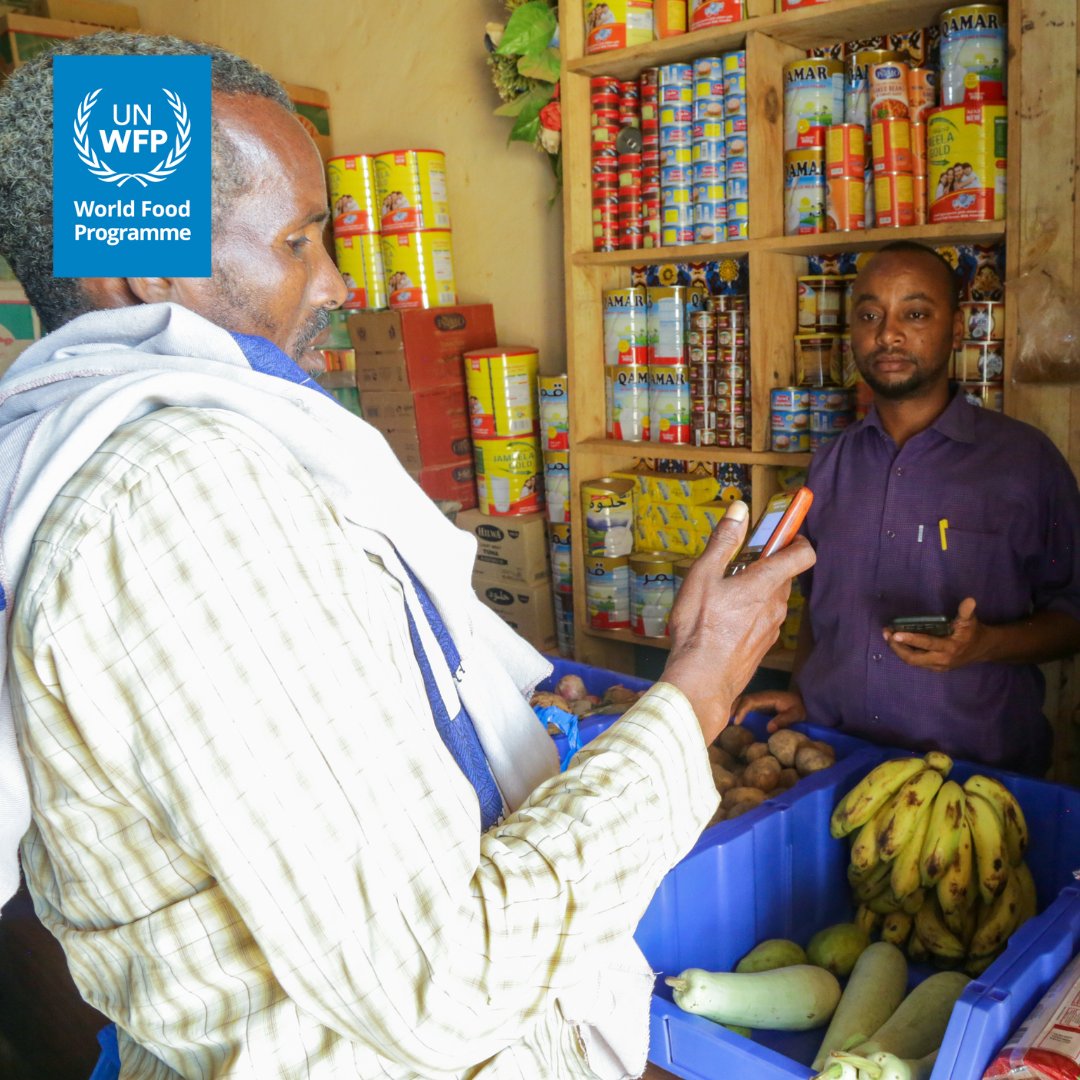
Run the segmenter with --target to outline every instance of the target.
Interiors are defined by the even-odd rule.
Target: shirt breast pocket
[[[919,592],[928,607],[924,613],[954,616],[961,600],[973,596],[982,615],[998,603],[1003,593],[1010,593],[1020,571],[1007,535],[950,527],[946,529],[943,544],[939,535],[934,535],[931,543],[923,543],[919,563]]]

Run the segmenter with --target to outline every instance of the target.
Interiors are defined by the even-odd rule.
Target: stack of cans
[[[692,140],[692,192],[695,243],[710,243],[726,236],[727,207],[726,160],[724,133],[724,97],[723,62],[720,57],[705,57],[694,61]]]
[[[590,79],[592,192],[593,210],[592,218],[593,251],[617,251],[619,235],[619,167],[617,143],[620,132],[620,83],[617,79],[600,76]]]
[[[569,434],[568,379],[566,374],[538,377],[538,390],[541,450],[544,466],[544,482],[547,512],[547,530],[552,577],[554,614],[559,655],[566,657],[573,656],[573,591],[570,531]]]
[[[692,244],[694,240],[692,192],[693,72],[692,64],[674,63],[659,68],[659,142],[661,169],[661,242],[664,247]]]
[[[865,204],[865,174],[866,170],[865,129],[861,123],[841,123],[827,128],[825,161],[826,179],[826,231],[848,231],[866,227]]]
[[[715,396],[717,423],[716,445],[723,447],[747,447],[751,444],[750,405],[751,398],[748,297],[744,294],[722,294],[710,298],[709,309],[714,321],[716,337],[716,369]]]
[[[717,354],[716,317],[710,310],[696,311],[690,315],[688,337],[688,371],[691,417],[692,441],[694,446],[716,446],[718,430],[716,392]]]
[[[662,240],[661,217],[661,174],[659,96],[659,70],[655,67],[643,69],[639,77],[640,126],[641,136],[643,247],[654,248],[661,246]]]
[[[635,442],[648,440],[650,436],[650,423],[648,377],[648,290],[641,285],[627,288],[607,290],[603,294],[603,332],[604,346],[606,433],[608,438]]]
[[[746,50],[736,50],[722,55],[724,90],[724,129],[726,176],[726,235],[729,240],[747,239],[749,214],[748,141],[746,89]]]
[[[874,181],[875,224],[880,227],[900,227],[915,224],[915,207],[913,163],[908,85],[908,65],[902,57],[869,64],[869,79],[872,157]]]
[[[380,213],[376,193],[374,161],[369,154],[335,156],[327,162],[328,185],[332,209],[335,259],[347,286],[347,295],[342,307],[348,310],[375,310],[387,308],[388,299],[380,237]]]
[[[687,325],[688,305],[699,309],[704,302],[704,291],[680,285],[668,286],[652,286],[648,288],[648,357],[649,439],[653,442],[684,445],[691,443],[691,423]]]
[[[643,165],[640,128],[640,88],[637,79],[619,82],[619,120],[620,132],[616,142],[618,170],[618,248],[625,250],[634,250],[643,247]]]

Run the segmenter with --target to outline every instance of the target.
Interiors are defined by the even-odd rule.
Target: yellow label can
[[[446,186],[445,155],[439,150],[416,149],[383,152],[374,156],[375,187],[378,200],[381,231],[386,234],[424,230],[449,230],[451,226]]]
[[[381,236],[382,259],[385,271],[388,304],[391,309],[429,308],[451,306],[457,304],[457,296],[453,265],[451,234],[447,231],[432,230]]]
[[[481,512],[491,515],[516,515],[537,511],[542,506],[541,459],[537,437],[498,439],[473,439],[478,499]]]
[[[334,242],[336,261],[348,289],[347,298],[341,307],[352,310],[362,309],[371,310],[387,308],[387,293],[380,238],[377,233],[335,236]]]
[[[464,355],[467,393],[469,398],[470,424],[473,438],[504,438],[533,434],[538,426],[537,380],[538,374],[538,352],[529,346],[506,346],[467,351]]]
[[[344,155],[332,158],[327,163],[328,186],[332,210],[334,236],[347,236],[378,232],[380,225],[376,202],[373,160],[370,155]]]

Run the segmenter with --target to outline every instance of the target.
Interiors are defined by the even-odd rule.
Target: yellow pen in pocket
[[[948,549],[947,536],[946,535],[949,524],[947,519],[943,518],[938,521],[939,528],[940,546],[942,551],[947,551]]]

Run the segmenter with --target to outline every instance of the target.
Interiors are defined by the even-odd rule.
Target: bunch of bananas
[[[1022,809],[1010,791],[994,778],[974,774],[962,786],[948,778],[953,763],[948,755],[933,750],[922,757],[904,757],[886,761],[867,774],[837,805],[829,822],[833,837],[851,836],[848,878],[858,906],[854,921],[868,932],[905,949],[912,960],[962,968],[969,975],[978,975],[1001,952],[1011,934],[1036,912],[1035,884],[1024,859],[1029,833]]]

